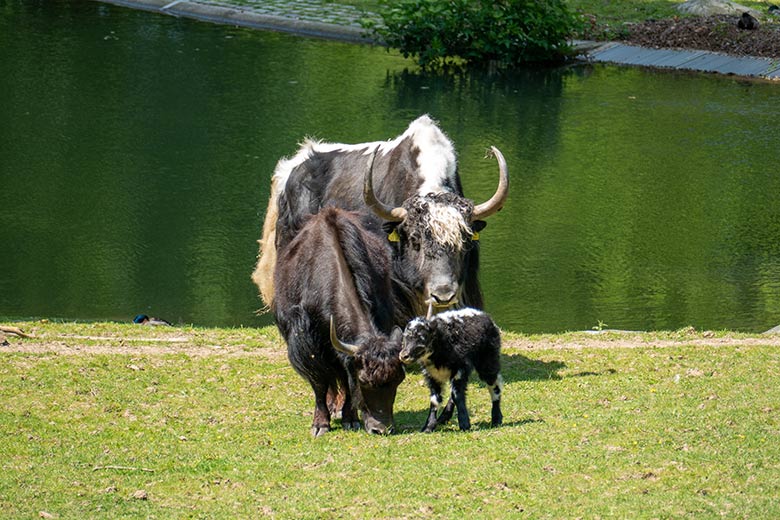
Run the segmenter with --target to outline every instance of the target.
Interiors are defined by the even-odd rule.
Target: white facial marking
[[[449,247],[457,251],[461,250],[464,245],[463,237],[464,233],[470,236],[473,232],[462,214],[455,208],[449,205],[428,203],[428,208],[429,209],[427,226],[436,242],[445,247]]]

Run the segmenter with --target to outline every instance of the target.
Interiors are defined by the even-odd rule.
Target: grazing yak
[[[274,311],[277,325],[287,344],[289,360],[297,372],[310,383],[315,395],[315,409],[311,432],[313,436],[320,436],[330,429],[330,408],[335,406],[337,396],[343,397],[342,424],[345,429],[360,429],[360,424],[356,411],[360,411],[365,429],[371,433],[389,434],[393,425],[393,407],[397,388],[406,376],[400,360],[401,329],[393,326],[390,277],[391,255],[386,239],[367,232],[360,215],[331,207],[309,217],[295,237],[279,251],[275,274]]]
[[[468,308],[443,312],[426,318],[416,318],[407,325],[403,335],[403,346],[399,357],[406,365],[416,361],[422,366],[425,379],[430,391],[430,404],[429,415],[421,431],[432,432],[436,427],[449,421],[456,406],[460,430],[469,430],[471,425],[466,404],[466,391],[470,373],[475,369],[481,380],[487,385],[492,400],[491,423],[493,427],[502,424],[503,418],[500,405],[503,383],[500,371],[500,331],[488,314],[474,309]],[[437,420],[436,414],[442,402],[442,387],[448,382],[452,396]]]
[[[478,233],[485,225],[484,219],[500,210],[508,196],[508,177],[506,163],[498,148],[491,149],[499,164],[499,183],[495,193],[488,201],[476,205],[464,197],[452,143],[428,116],[421,116],[410,124],[403,134],[390,141],[348,145],[306,141],[293,158],[280,160],[274,173],[257,266],[252,276],[269,308],[277,307],[273,301],[273,275],[277,254],[297,237],[309,216],[329,205],[360,213],[363,217],[366,231],[390,243],[392,252],[391,276],[394,306],[394,322],[402,327],[415,316],[424,314],[430,304],[437,310],[466,306],[482,308],[482,297],[478,278],[479,250]]]

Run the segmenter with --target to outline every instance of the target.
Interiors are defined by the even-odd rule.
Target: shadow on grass
[[[401,411],[395,413],[395,420],[396,426],[394,434],[399,435],[420,433],[427,416],[427,410],[421,412]],[[472,430],[485,430],[506,428],[519,427],[537,423],[544,423],[542,419],[529,418],[515,421],[506,421],[499,427],[492,427],[489,420],[483,420],[472,422]],[[456,413],[452,420],[446,425],[438,426],[434,432],[448,432],[459,433],[460,431],[457,425]]]
[[[501,371],[505,382],[529,381],[550,380],[559,380],[563,378],[557,372],[567,367],[564,362],[555,360],[551,361],[535,360],[519,354],[510,354],[512,355],[501,354]]]

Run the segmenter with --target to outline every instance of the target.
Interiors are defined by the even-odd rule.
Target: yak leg
[[[438,409],[442,402],[441,388],[441,384],[426,376],[426,382],[429,388],[430,394],[430,404],[429,413],[425,423],[421,431],[427,433],[433,432],[438,423],[436,416]]]
[[[312,383],[312,387],[315,395],[315,405],[314,416],[311,431],[312,437],[317,437],[321,436],[330,430],[330,412],[328,408],[327,396],[328,390],[328,385],[325,385]]]
[[[342,410],[345,398],[344,390],[340,388],[331,386],[328,390],[327,396],[328,408],[332,418],[337,419],[341,418]]]
[[[345,430],[349,430],[360,431],[361,425],[356,411],[353,406],[351,395],[348,389],[344,391],[344,398],[341,410],[342,426]]]

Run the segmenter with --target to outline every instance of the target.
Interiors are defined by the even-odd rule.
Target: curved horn
[[[400,222],[406,218],[407,212],[403,207],[393,207],[386,205],[377,199],[373,187],[373,169],[374,163],[379,146],[373,152],[368,172],[365,174],[363,194],[365,203],[376,215],[385,220],[395,222]]]
[[[484,219],[499,211],[503,206],[508,196],[509,180],[506,162],[504,157],[500,151],[495,147],[491,146],[491,154],[495,156],[498,162],[500,175],[498,187],[494,195],[487,201],[475,206],[472,216],[472,220]]]
[[[332,315],[330,321],[330,340],[333,347],[338,351],[348,355],[352,356],[356,355],[359,349],[358,346],[351,344],[341,342],[337,336],[335,323]]]

